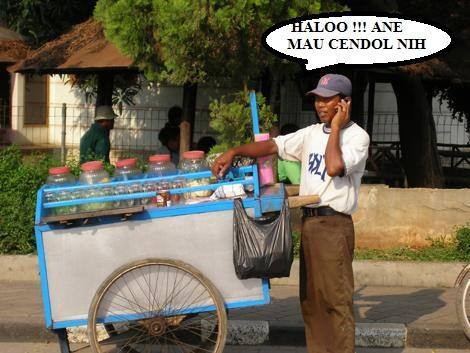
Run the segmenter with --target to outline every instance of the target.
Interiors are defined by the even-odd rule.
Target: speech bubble
[[[307,71],[337,64],[368,65],[384,65],[388,66],[423,61],[448,48],[452,40],[449,34],[435,25],[394,14],[344,12],[342,13],[329,13],[318,15],[312,15],[295,18],[274,25],[263,34],[263,43],[266,48],[273,53],[289,60],[304,63]]]

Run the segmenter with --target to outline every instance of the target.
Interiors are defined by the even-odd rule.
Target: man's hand
[[[219,156],[214,162],[211,168],[212,174],[218,178],[222,178],[230,167],[232,163],[233,157],[234,159],[234,154],[232,150],[228,150],[228,151]]]
[[[350,118],[350,107],[351,101],[347,99],[343,99],[338,103],[337,107],[337,111],[331,122],[331,128],[334,129],[338,129],[340,130],[349,122]]]

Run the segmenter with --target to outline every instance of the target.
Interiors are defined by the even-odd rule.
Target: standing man
[[[253,157],[259,157],[276,153],[283,159],[301,162],[300,195],[319,195],[320,203],[303,208],[300,267],[300,298],[305,327],[307,346],[309,353],[354,353],[355,326],[353,308],[353,298],[354,284],[352,266],[354,247],[354,229],[351,215],[357,207],[358,193],[368,154],[369,136],[363,129],[349,119],[352,87],[350,80],[345,75],[327,74],[320,79],[316,88],[306,94],[315,96],[315,107],[320,123],[314,124],[290,134],[267,141],[252,143],[233,148],[221,155],[213,164],[212,171],[215,175],[223,175],[230,166],[234,156],[239,155]]]
[[[95,121],[88,131],[83,135],[80,141],[80,164],[90,160],[102,160],[109,163],[110,145],[110,140],[109,136],[110,132],[114,127],[114,120],[117,116],[114,112],[111,106],[97,106],[96,111]]]

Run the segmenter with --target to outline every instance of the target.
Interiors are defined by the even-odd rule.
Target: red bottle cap
[[[183,158],[186,159],[200,159],[204,158],[204,151],[198,150],[194,150],[192,151],[187,151],[183,153]]]
[[[66,166],[60,166],[62,167],[57,167],[51,168],[49,169],[49,173],[50,175],[54,175],[70,173],[70,168]]]
[[[81,165],[81,169],[84,171],[92,171],[99,170],[103,169],[103,165],[102,161],[92,161],[84,163]]]
[[[116,167],[120,168],[125,167],[134,167],[136,166],[137,160],[136,158],[129,158],[131,159],[126,159],[117,161],[116,163]]]
[[[153,155],[149,157],[149,162],[155,163],[158,162],[169,162],[170,160],[170,155],[168,154],[162,154],[158,155]]]

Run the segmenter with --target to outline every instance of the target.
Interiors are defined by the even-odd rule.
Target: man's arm
[[[342,100],[338,104],[338,110],[331,122],[331,131],[328,140],[325,153],[325,161],[327,173],[330,177],[339,176],[343,175],[345,171],[345,166],[340,145],[340,131],[349,121],[349,115],[350,101]]]
[[[222,177],[227,171],[231,165],[232,161],[235,156],[260,157],[273,154],[277,154],[278,151],[276,143],[272,140],[265,141],[255,142],[239,146],[231,149],[224,153],[216,159],[212,167],[212,172],[215,176]]]

